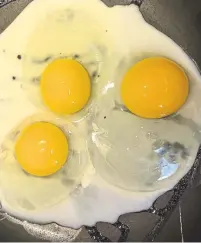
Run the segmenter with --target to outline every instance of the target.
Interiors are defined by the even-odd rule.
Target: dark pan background
[[[76,240],[77,241],[169,241],[201,241],[201,186],[199,186],[201,180],[200,165],[201,157],[199,153],[193,169],[188,174],[172,191],[165,194],[156,201],[152,208],[144,212],[128,214],[120,217],[119,221],[113,225],[98,222],[97,227],[83,228],[83,230]],[[170,37],[186,51],[197,63],[201,69],[201,0],[129,0],[140,5],[140,10],[144,16],[145,20]],[[2,32],[15,18],[31,0],[17,0],[13,2],[10,0],[0,0],[0,6],[6,4],[0,10],[0,32]],[[11,241],[15,242],[20,241],[42,241],[30,235],[20,226],[15,225],[6,220],[0,221],[0,241]],[[108,0],[103,1],[119,3],[124,1],[120,0],[113,1]]]

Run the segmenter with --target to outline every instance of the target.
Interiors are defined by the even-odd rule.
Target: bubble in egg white
[[[0,187],[1,203],[4,208],[12,208],[13,214],[21,212],[43,210],[56,204],[60,203],[64,200],[68,199],[69,195],[74,191],[79,184],[89,161],[86,142],[78,128],[76,128],[72,123],[57,118],[49,114],[36,114],[24,120],[7,135],[1,146],[0,163]],[[37,177],[30,175],[23,170],[15,159],[14,148],[16,140],[22,129],[35,122],[39,122],[40,121],[50,122],[61,128],[68,138],[69,146],[69,154],[66,162],[62,169],[56,173],[47,177]]]

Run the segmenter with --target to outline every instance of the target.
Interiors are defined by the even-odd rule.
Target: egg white
[[[88,139],[88,147],[93,165],[89,162],[89,166],[83,171],[79,186],[66,200],[54,201],[58,194],[63,198],[62,192],[64,188],[58,180],[60,190],[54,194],[52,189],[51,200],[52,204],[48,207],[42,207],[37,210],[32,210],[19,204],[9,188],[9,178],[5,178],[2,169],[2,191],[0,186],[0,200],[4,210],[18,217],[40,223],[55,222],[62,225],[77,228],[83,225],[93,225],[98,221],[114,222],[120,214],[147,209],[159,195],[172,188],[191,167],[193,163],[199,143],[192,130],[191,121],[195,122],[195,126],[199,131],[200,115],[200,110],[199,106],[201,97],[198,95],[200,91],[200,75],[195,65],[179,47],[171,40],[145,22],[136,6],[116,6],[108,9],[100,0],[34,0],[0,37],[0,63],[2,67],[0,81],[0,144],[6,141],[7,136],[14,127],[26,118],[41,110],[45,110],[37,96],[38,85],[29,81],[38,76],[51,58],[45,63],[43,58],[51,57],[56,58],[64,56],[71,58],[80,51],[81,55],[90,53],[90,57],[96,62],[100,76],[96,78],[93,84],[95,88],[92,97],[93,102],[90,107],[91,117],[84,122],[79,121],[88,111],[76,114],[73,126],[80,130],[83,136]],[[121,111],[121,102],[118,89],[123,75],[128,68],[139,60],[151,55],[157,55],[169,57],[184,67],[191,81],[191,93],[186,106],[181,109],[179,114],[187,120],[176,119],[177,124],[172,121],[163,121],[157,126],[152,123],[145,124],[127,113]],[[178,141],[190,150],[188,160],[180,160],[177,172],[164,183],[158,185],[150,184],[148,189],[144,180],[139,181],[134,178],[134,183],[140,183],[135,186],[130,176],[120,175],[117,167],[117,177],[129,179],[122,187],[127,190],[120,189],[110,184],[120,187],[112,173],[107,178],[109,166],[106,162],[105,157],[100,154],[100,147],[95,144],[92,136],[96,136],[102,132],[99,128],[110,130],[113,134],[117,133],[119,140],[105,138],[99,142],[103,144],[104,150],[108,150],[108,141],[112,147],[117,144],[118,149],[128,148],[130,144],[129,131],[132,131],[134,125],[136,134],[140,133],[137,127],[146,127],[137,144],[146,145],[151,152],[151,141],[155,136],[155,132],[159,133],[156,137],[173,142]],[[69,48],[66,44],[67,39],[64,30],[68,25],[69,9],[76,12],[75,19],[76,31],[69,34]],[[33,198],[24,186],[23,190],[27,200],[36,205],[45,201],[41,198]],[[118,164],[127,174],[128,168],[127,161],[121,161],[117,155],[118,151],[114,149],[112,153],[119,159]],[[173,137],[162,129],[167,129],[167,123],[174,129],[179,129]],[[17,172],[14,178],[17,185],[19,168],[13,169]],[[52,180],[46,183],[55,189],[56,185]],[[47,22],[48,18],[53,26],[53,32]],[[151,173],[144,173],[149,181]],[[7,175],[12,172],[5,166]],[[92,44],[96,51],[89,51]],[[13,155],[11,151],[11,159],[8,164],[13,162]],[[89,61],[81,60],[84,66]],[[43,182],[36,181],[37,186]],[[154,183],[158,175],[154,176]],[[185,134],[189,135],[189,141],[187,138]],[[142,174],[136,172],[138,177]],[[136,170],[141,169],[136,165]],[[61,26],[57,25],[60,20]],[[59,16],[58,21],[54,21]],[[47,26],[47,36],[45,35]],[[16,58],[21,55],[21,59]],[[45,183],[43,189],[46,190]],[[13,75],[16,79],[12,80]]]
[[[104,109],[101,105],[102,108],[93,121],[93,130],[90,142],[95,146],[90,147],[91,159],[98,173],[110,183],[124,189],[134,191],[153,191],[167,187],[171,184],[176,183],[191,167],[194,161],[199,146],[199,142],[196,138],[192,129],[187,124],[178,124],[172,120],[163,119],[159,120],[147,120],[139,118],[128,112],[118,110],[112,105],[109,110]]]

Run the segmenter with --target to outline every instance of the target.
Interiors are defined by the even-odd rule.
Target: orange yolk
[[[89,99],[91,91],[91,87],[90,78],[85,68],[78,62],[74,60],[59,59],[54,61],[47,66],[42,75],[40,83],[40,88],[43,101],[49,109],[58,114],[63,115],[72,114],[77,112],[81,110],[87,103]]]
[[[52,174],[58,171],[65,163],[67,159],[68,153],[68,142],[66,137],[62,130],[56,126],[50,123],[44,122],[36,122],[25,128],[21,133],[18,138],[16,142],[15,149],[15,155],[17,160],[23,169],[28,173],[35,176],[47,176]]]
[[[125,106],[134,114],[141,117],[146,118],[160,118],[165,117],[174,113],[180,109],[187,99],[189,92],[189,84],[188,79],[184,71],[179,65],[172,61],[168,59],[161,57],[152,57],[143,60],[132,66],[123,79],[121,87],[121,97]]]

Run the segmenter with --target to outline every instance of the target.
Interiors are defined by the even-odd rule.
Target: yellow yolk
[[[68,142],[66,137],[62,130],[56,126],[50,123],[44,122],[36,122],[25,128],[21,133],[18,138],[16,142],[15,149],[15,155],[17,160],[23,169],[28,173],[35,176],[47,176],[52,174],[58,171],[65,163],[67,159],[68,153]]]
[[[168,59],[160,57],[151,57],[143,60],[132,66],[123,79],[121,87],[121,95],[124,105],[134,114],[144,118],[160,118],[165,117],[174,113],[184,104],[187,99],[189,91],[189,84],[188,79],[185,73],[179,65],[172,61]]]
[[[56,113],[61,115],[72,114],[77,112],[81,110],[87,103],[89,99],[91,91],[91,86],[90,79],[88,73],[84,67],[78,62],[74,60],[59,59],[54,61],[47,66],[42,75],[40,83],[40,88],[43,101],[49,108],[51,110]]]

